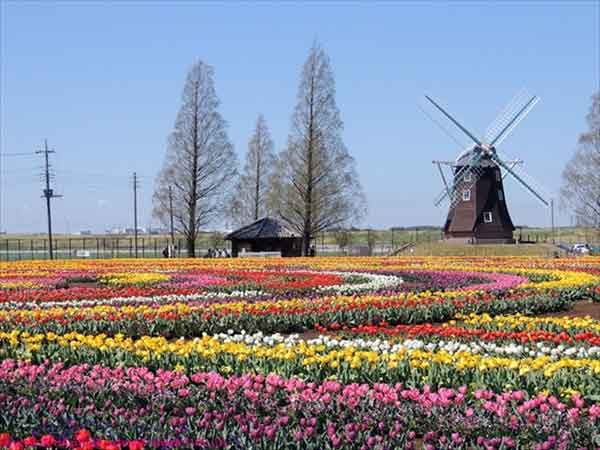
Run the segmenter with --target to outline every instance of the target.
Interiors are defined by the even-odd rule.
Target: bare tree
[[[279,171],[274,182],[277,194],[276,206],[279,216],[302,236],[302,255],[308,255],[311,238],[319,232],[339,226],[361,218],[365,211],[365,201],[361,186],[356,172],[353,158],[349,154],[342,140],[341,134],[343,126],[335,100],[335,85],[333,72],[327,55],[318,45],[314,44],[303,67],[297,98],[297,103],[292,118],[292,127],[288,140],[287,148],[280,154],[278,167]]]
[[[176,118],[174,129],[169,138],[165,160],[157,179],[153,200],[154,206],[153,214],[164,223],[168,223],[170,211],[169,194],[169,186],[172,186],[172,202],[175,228],[185,236],[188,257],[195,257],[195,240],[200,229],[213,221],[218,212],[222,210],[225,196],[236,173],[236,157],[226,132],[226,123],[218,111],[219,101],[215,91],[213,78],[214,72],[212,67],[199,61],[189,71],[182,95],[182,103]]]
[[[589,128],[587,132],[580,134],[578,147],[573,156],[566,166],[562,174],[563,180],[561,191],[561,197],[563,204],[571,208],[575,215],[579,224],[587,226],[595,226],[600,227],[600,91],[592,97],[592,103],[587,119]]]
[[[261,113],[257,119],[254,131],[249,141],[244,168],[232,193],[231,208],[230,213],[234,223],[239,226],[255,221],[270,214],[270,192],[275,160],[274,145],[266,121]]]

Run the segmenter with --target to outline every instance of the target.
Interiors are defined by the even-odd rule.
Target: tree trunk
[[[254,215],[254,219],[255,221],[259,219],[259,215],[260,193],[260,173],[261,169],[260,152],[257,152],[256,178],[255,192]],[[257,139],[257,146],[260,142],[260,134]]]
[[[195,236],[186,236],[186,242],[187,256],[191,258],[195,257]]]
[[[302,246],[302,252],[303,256],[309,256],[310,243],[312,228],[312,215],[313,179],[313,163],[314,141],[314,116],[313,112],[314,96],[314,73],[311,79],[310,92],[309,117],[307,159],[307,181],[305,203],[305,215]]]
[[[192,140],[193,150],[193,159],[191,171],[192,175],[191,192],[189,206],[189,220],[188,227],[189,233],[186,237],[186,242],[188,253],[188,257],[192,258],[195,257],[195,242],[197,225],[196,222],[196,215],[198,196],[198,188],[197,184],[198,170],[199,144],[198,131],[198,86],[196,82],[194,93],[193,132]]]
[[[310,235],[309,235],[305,233],[302,237],[301,255],[304,256],[309,256],[310,252]]]

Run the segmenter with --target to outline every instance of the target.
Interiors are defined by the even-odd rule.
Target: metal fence
[[[396,234],[383,232],[372,232],[377,238],[369,237],[366,233],[362,238],[354,237],[352,243],[341,248],[331,235],[318,235],[313,242],[317,256],[365,256],[369,255],[380,256],[389,255],[399,251],[410,252],[411,245],[438,241],[441,237],[441,232]],[[133,236],[108,237],[76,237],[72,238],[60,237],[53,238],[53,251],[55,259],[120,258],[135,258],[135,244]],[[32,238],[0,238],[0,261],[49,259],[48,240],[41,237]],[[170,244],[169,237],[138,237],[138,258],[163,258],[163,250]],[[565,249],[576,243],[587,241],[597,252],[600,247],[600,239],[598,234],[591,233],[588,239],[584,239],[557,235],[554,243]],[[196,241],[196,256],[201,257],[207,255],[209,247],[231,250],[229,242],[209,240],[206,236]],[[553,244],[550,234],[529,233],[524,229],[521,235],[515,233],[515,238],[527,242]],[[175,257],[186,257],[185,240],[179,236],[175,241]]]
[[[113,237],[61,238],[53,238],[53,253],[55,259],[96,259],[119,258],[135,258],[135,241],[133,237]],[[372,241],[370,246],[366,243],[355,243],[342,247],[336,244],[328,242],[330,240],[318,237],[313,242],[317,254],[323,256],[354,256],[387,255],[415,240],[407,239],[391,241],[385,240]],[[19,260],[41,260],[49,258],[49,239],[37,238],[23,239],[12,238],[0,239],[0,260],[8,261]],[[138,239],[138,249],[137,254],[139,258],[162,258],[164,249],[170,244],[169,238],[142,237]],[[206,239],[196,241],[196,255],[200,257],[207,256],[209,247],[231,251],[230,242],[224,241],[217,244],[211,243]],[[184,238],[175,239],[175,257],[187,257]],[[419,242],[432,240],[421,236]]]
[[[112,238],[114,237],[98,238],[53,238],[53,253],[55,259],[80,259],[95,258],[99,259],[112,258],[132,258],[136,257],[135,241],[133,237]],[[47,239],[34,238],[36,239],[0,239],[0,260],[32,260],[49,258],[49,244]],[[137,248],[137,256],[141,258],[156,258],[163,257],[163,251],[170,243],[170,239],[145,238],[139,237]],[[175,239],[175,257],[186,257],[185,243],[184,239]],[[196,247],[196,254],[202,256],[208,252],[207,241],[198,241]],[[222,243],[219,248],[229,249],[228,243]]]

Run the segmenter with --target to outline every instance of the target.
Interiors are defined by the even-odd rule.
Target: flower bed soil
[[[540,317],[584,317],[589,316],[596,320],[600,320],[600,303],[596,302],[584,301],[580,301],[575,303],[573,308],[571,310],[558,312],[554,312],[540,315]]]

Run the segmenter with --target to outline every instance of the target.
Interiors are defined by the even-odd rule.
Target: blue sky
[[[229,134],[241,161],[258,112],[265,115],[278,150],[285,146],[301,68],[314,38],[328,51],[336,75],[337,99],[345,125],[344,140],[355,160],[370,210],[362,226],[387,227],[395,225],[442,224],[447,210],[435,207],[432,200],[441,189],[441,181],[431,159],[454,159],[460,148],[424,116],[418,107],[425,92],[437,99],[474,131],[481,134],[503,105],[523,86],[543,99],[501,147],[507,153],[524,159],[526,171],[551,193],[559,191],[562,168],[574,150],[578,134],[583,131],[591,96],[599,87],[599,2],[340,3],[302,3],[86,2],[13,2],[1,1],[1,153],[30,153],[40,148],[45,137],[57,153],[51,158],[56,170],[55,189],[65,197],[54,201],[54,227],[59,231],[102,230],[113,225],[131,225],[131,173],[141,174],[140,222],[145,225],[151,222],[151,199],[154,180],[164,158],[167,136],[172,129],[187,69],[199,58],[214,66],[222,114],[229,124]],[[5,156],[1,158],[1,226],[9,232],[32,232],[45,230],[45,213],[40,180],[41,156]],[[549,211],[512,181],[506,185],[509,208],[515,224],[550,225]],[[571,215],[561,212],[559,222],[568,225]]]

